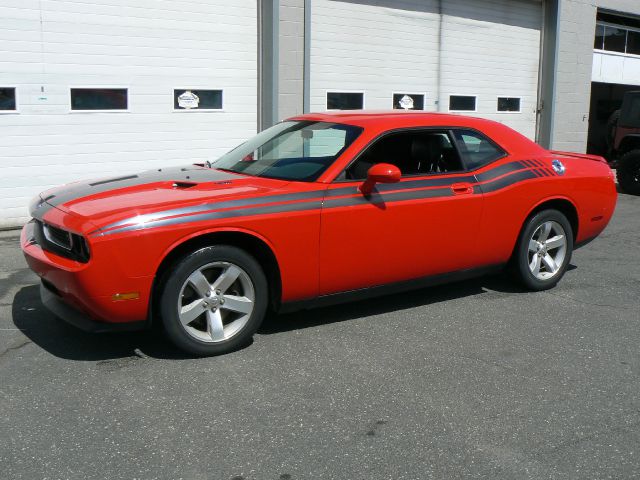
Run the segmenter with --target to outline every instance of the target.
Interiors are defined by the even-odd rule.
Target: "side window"
[[[504,156],[505,152],[485,136],[477,132],[469,130],[457,130],[455,135],[465,163],[468,170],[473,170],[492,162]]]
[[[403,176],[420,175],[451,172],[462,170],[462,164],[452,141],[447,132],[429,131],[407,131],[388,134],[378,140],[366,149],[346,171],[343,178],[350,180],[365,180],[370,167],[379,163],[388,163],[397,166],[400,170]]]

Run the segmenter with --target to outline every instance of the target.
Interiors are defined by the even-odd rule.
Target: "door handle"
[[[473,194],[473,187],[471,184],[467,183],[456,183],[452,185],[451,184],[451,189],[455,195]]]

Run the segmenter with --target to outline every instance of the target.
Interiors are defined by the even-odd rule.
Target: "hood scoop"
[[[188,181],[177,181],[173,182],[172,187],[176,189],[187,189],[198,185],[198,182]]]

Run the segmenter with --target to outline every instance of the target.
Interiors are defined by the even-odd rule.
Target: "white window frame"
[[[397,91],[393,91],[391,94],[391,108],[394,110],[404,110],[402,109],[396,109],[394,105],[393,97],[396,95],[402,94],[411,95],[419,95],[423,96],[423,109],[421,110],[413,110],[416,111],[427,111],[427,103],[426,105],[427,97],[427,93],[425,92],[417,92]]]
[[[325,111],[330,112],[341,112],[358,111],[356,110],[352,110],[330,109],[327,108],[328,100],[328,93],[355,93],[362,94],[363,103],[361,111],[362,110],[366,109],[366,92],[361,90],[337,89],[330,90],[325,90],[325,96],[324,94],[325,102]]]
[[[19,99],[18,86],[16,85],[12,85],[0,84],[0,88],[10,88],[14,89],[15,97],[15,104],[16,108],[12,110],[0,110],[0,115],[17,114],[21,113],[20,112],[20,106]]]
[[[171,100],[172,107],[174,100],[174,91],[177,90],[213,90],[220,91],[222,95],[222,107],[218,109],[208,108],[201,108],[189,109],[177,108],[173,107],[171,111],[175,112],[225,112],[225,88],[205,86],[207,87],[180,88],[174,86],[171,90]]]
[[[478,113],[478,95],[474,94],[453,93],[448,95],[447,107],[447,111],[453,113]],[[450,107],[450,102],[451,98],[456,96],[463,97],[475,97],[475,106],[474,110],[452,110],[448,107]]]
[[[523,98],[522,96],[514,95],[498,95],[496,98],[496,113],[499,114],[521,114],[522,112]],[[500,111],[498,108],[498,102],[500,98],[515,98],[519,99],[519,110],[515,111]]]
[[[72,85],[68,87],[68,101],[69,113],[78,114],[103,113],[127,113],[131,112],[130,93],[130,86],[122,85]],[[127,93],[127,109],[88,109],[84,110],[80,109],[73,109],[72,104],[71,93],[72,89],[125,89]]]

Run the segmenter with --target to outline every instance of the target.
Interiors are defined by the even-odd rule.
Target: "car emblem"
[[[559,175],[563,175],[565,172],[565,167],[563,163],[559,160],[555,158],[552,162],[552,167],[555,172]]]

